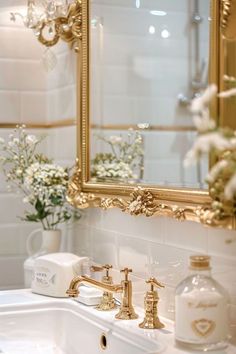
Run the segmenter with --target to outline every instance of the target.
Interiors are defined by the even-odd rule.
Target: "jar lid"
[[[206,255],[192,255],[194,256],[190,256],[190,267],[196,269],[210,269],[210,256]]]

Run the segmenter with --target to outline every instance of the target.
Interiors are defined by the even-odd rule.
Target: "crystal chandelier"
[[[75,45],[82,36],[81,29],[82,19],[81,0],[28,0],[26,14],[24,15],[18,12],[15,13],[11,12],[11,20],[16,21],[17,17],[20,17],[27,28],[32,29],[35,35],[40,42],[47,47],[50,47],[54,45],[61,39],[71,44],[77,51],[79,46]]]

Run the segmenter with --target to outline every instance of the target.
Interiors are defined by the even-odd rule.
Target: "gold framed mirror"
[[[106,134],[118,130],[126,149],[135,144],[136,139],[128,143],[127,141],[133,133],[142,142],[151,140],[149,134],[157,132],[157,136],[167,132],[174,133],[182,143],[186,136],[194,140],[195,133],[194,128],[190,123],[189,114],[186,108],[188,102],[210,83],[215,83],[221,91],[224,87],[223,74],[234,75],[225,69],[231,67],[235,70],[231,60],[233,50],[228,44],[228,37],[234,38],[233,10],[234,6],[233,1],[198,0],[180,1],[174,4],[158,2],[148,1],[125,1],[119,0],[112,2],[104,0],[91,1],[87,0],[82,2],[82,37],[80,49],[78,102],[80,102],[78,113],[78,157],[77,168],[69,188],[68,197],[71,203],[80,208],[93,206],[105,209],[116,207],[133,215],[164,215],[173,217],[179,220],[190,220],[213,226],[235,227],[233,217],[218,221],[212,216],[211,199],[198,165],[192,182],[183,183],[178,180],[168,180],[149,178],[144,178],[147,169],[144,162],[145,156],[140,154],[134,164],[135,173],[130,173],[129,177],[125,176],[103,178],[94,172],[94,165],[98,158],[104,163],[102,155],[111,153],[103,146],[96,143],[95,139],[102,141],[114,148]],[[168,94],[172,85],[171,76],[179,78],[181,83],[174,91],[176,107],[171,121],[165,112],[163,116],[169,123],[163,125],[161,114],[153,114],[158,121],[143,120],[140,112],[144,111],[151,118],[153,112],[147,109],[147,105],[139,105],[140,93],[145,96],[146,102],[150,97],[150,87],[155,86],[151,81],[155,73],[155,83],[170,78],[165,89],[165,107],[168,107]],[[211,106],[211,114],[219,124],[224,125],[226,121],[227,104],[217,98]],[[129,121],[129,110],[124,114],[117,115],[118,107],[127,106],[126,96],[133,99],[136,114]],[[184,38],[184,48],[189,58],[180,58],[179,65],[167,75],[175,57],[183,55],[177,39],[181,34]],[[160,60],[156,51],[154,61],[152,51],[155,46],[161,56],[161,50],[168,52],[171,57]],[[121,92],[118,102],[108,98],[113,80],[113,95],[117,94],[117,85]],[[115,70],[118,60],[125,61],[127,65],[132,65],[132,69]],[[176,162],[163,173],[169,177],[176,166]],[[154,94],[152,98],[157,100],[161,88],[154,87]],[[186,152],[185,148],[178,155],[178,163]],[[191,87],[185,96],[180,89]],[[125,139],[119,131],[127,129]],[[122,78],[124,77],[127,85],[124,90]],[[186,59],[191,62],[186,71]],[[172,124],[176,119],[176,113],[179,120],[177,124]],[[94,151],[97,144],[102,149]],[[173,41],[167,43],[173,33]],[[165,145],[156,147],[161,151]],[[169,49],[174,42],[174,51]],[[203,170],[209,165],[206,160]],[[163,171],[163,165],[159,165],[159,170]],[[171,63],[169,67],[164,65],[167,62]],[[158,34],[159,38],[150,36]],[[175,16],[179,17],[175,24]],[[175,143],[172,148],[176,152]],[[198,27],[204,22],[203,28]],[[186,118],[184,125],[182,117]],[[181,80],[185,80],[185,87]],[[178,25],[183,22],[183,27]],[[145,48],[141,53],[140,48]],[[125,37],[129,37],[128,43]],[[180,69],[182,75],[178,75]],[[136,97],[132,96],[135,91]],[[101,130],[104,135],[100,136]],[[143,16],[145,20],[141,23]],[[149,18],[148,23],[145,16]]]

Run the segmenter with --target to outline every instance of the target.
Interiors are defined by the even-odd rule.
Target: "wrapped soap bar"
[[[82,267],[83,263],[88,261],[88,257],[80,257],[74,254],[68,253],[52,253],[37,258],[35,261],[34,266],[32,284],[32,292],[39,294],[56,297],[67,297],[66,291],[69,286],[71,281],[74,277],[82,274]]]
[[[89,306],[93,306],[97,305],[101,302],[103,293],[104,292],[100,290],[86,285],[81,285],[79,288],[79,293],[78,297],[75,297],[74,300]]]

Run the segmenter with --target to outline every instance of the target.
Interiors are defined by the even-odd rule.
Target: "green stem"
[[[118,158],[117,155],[117,154],[114,147],[112,143],[108,142],[111,147],[111,149],[116,158]]]
[[[43,221],[43,220],[44,219],[40,220],[42,224],[44,231],[46,229],[45,225]]]
[[[50,229],[50,224],[48,220],[48,217],[46,217],[45,220],[47,225],[47,229]]]

